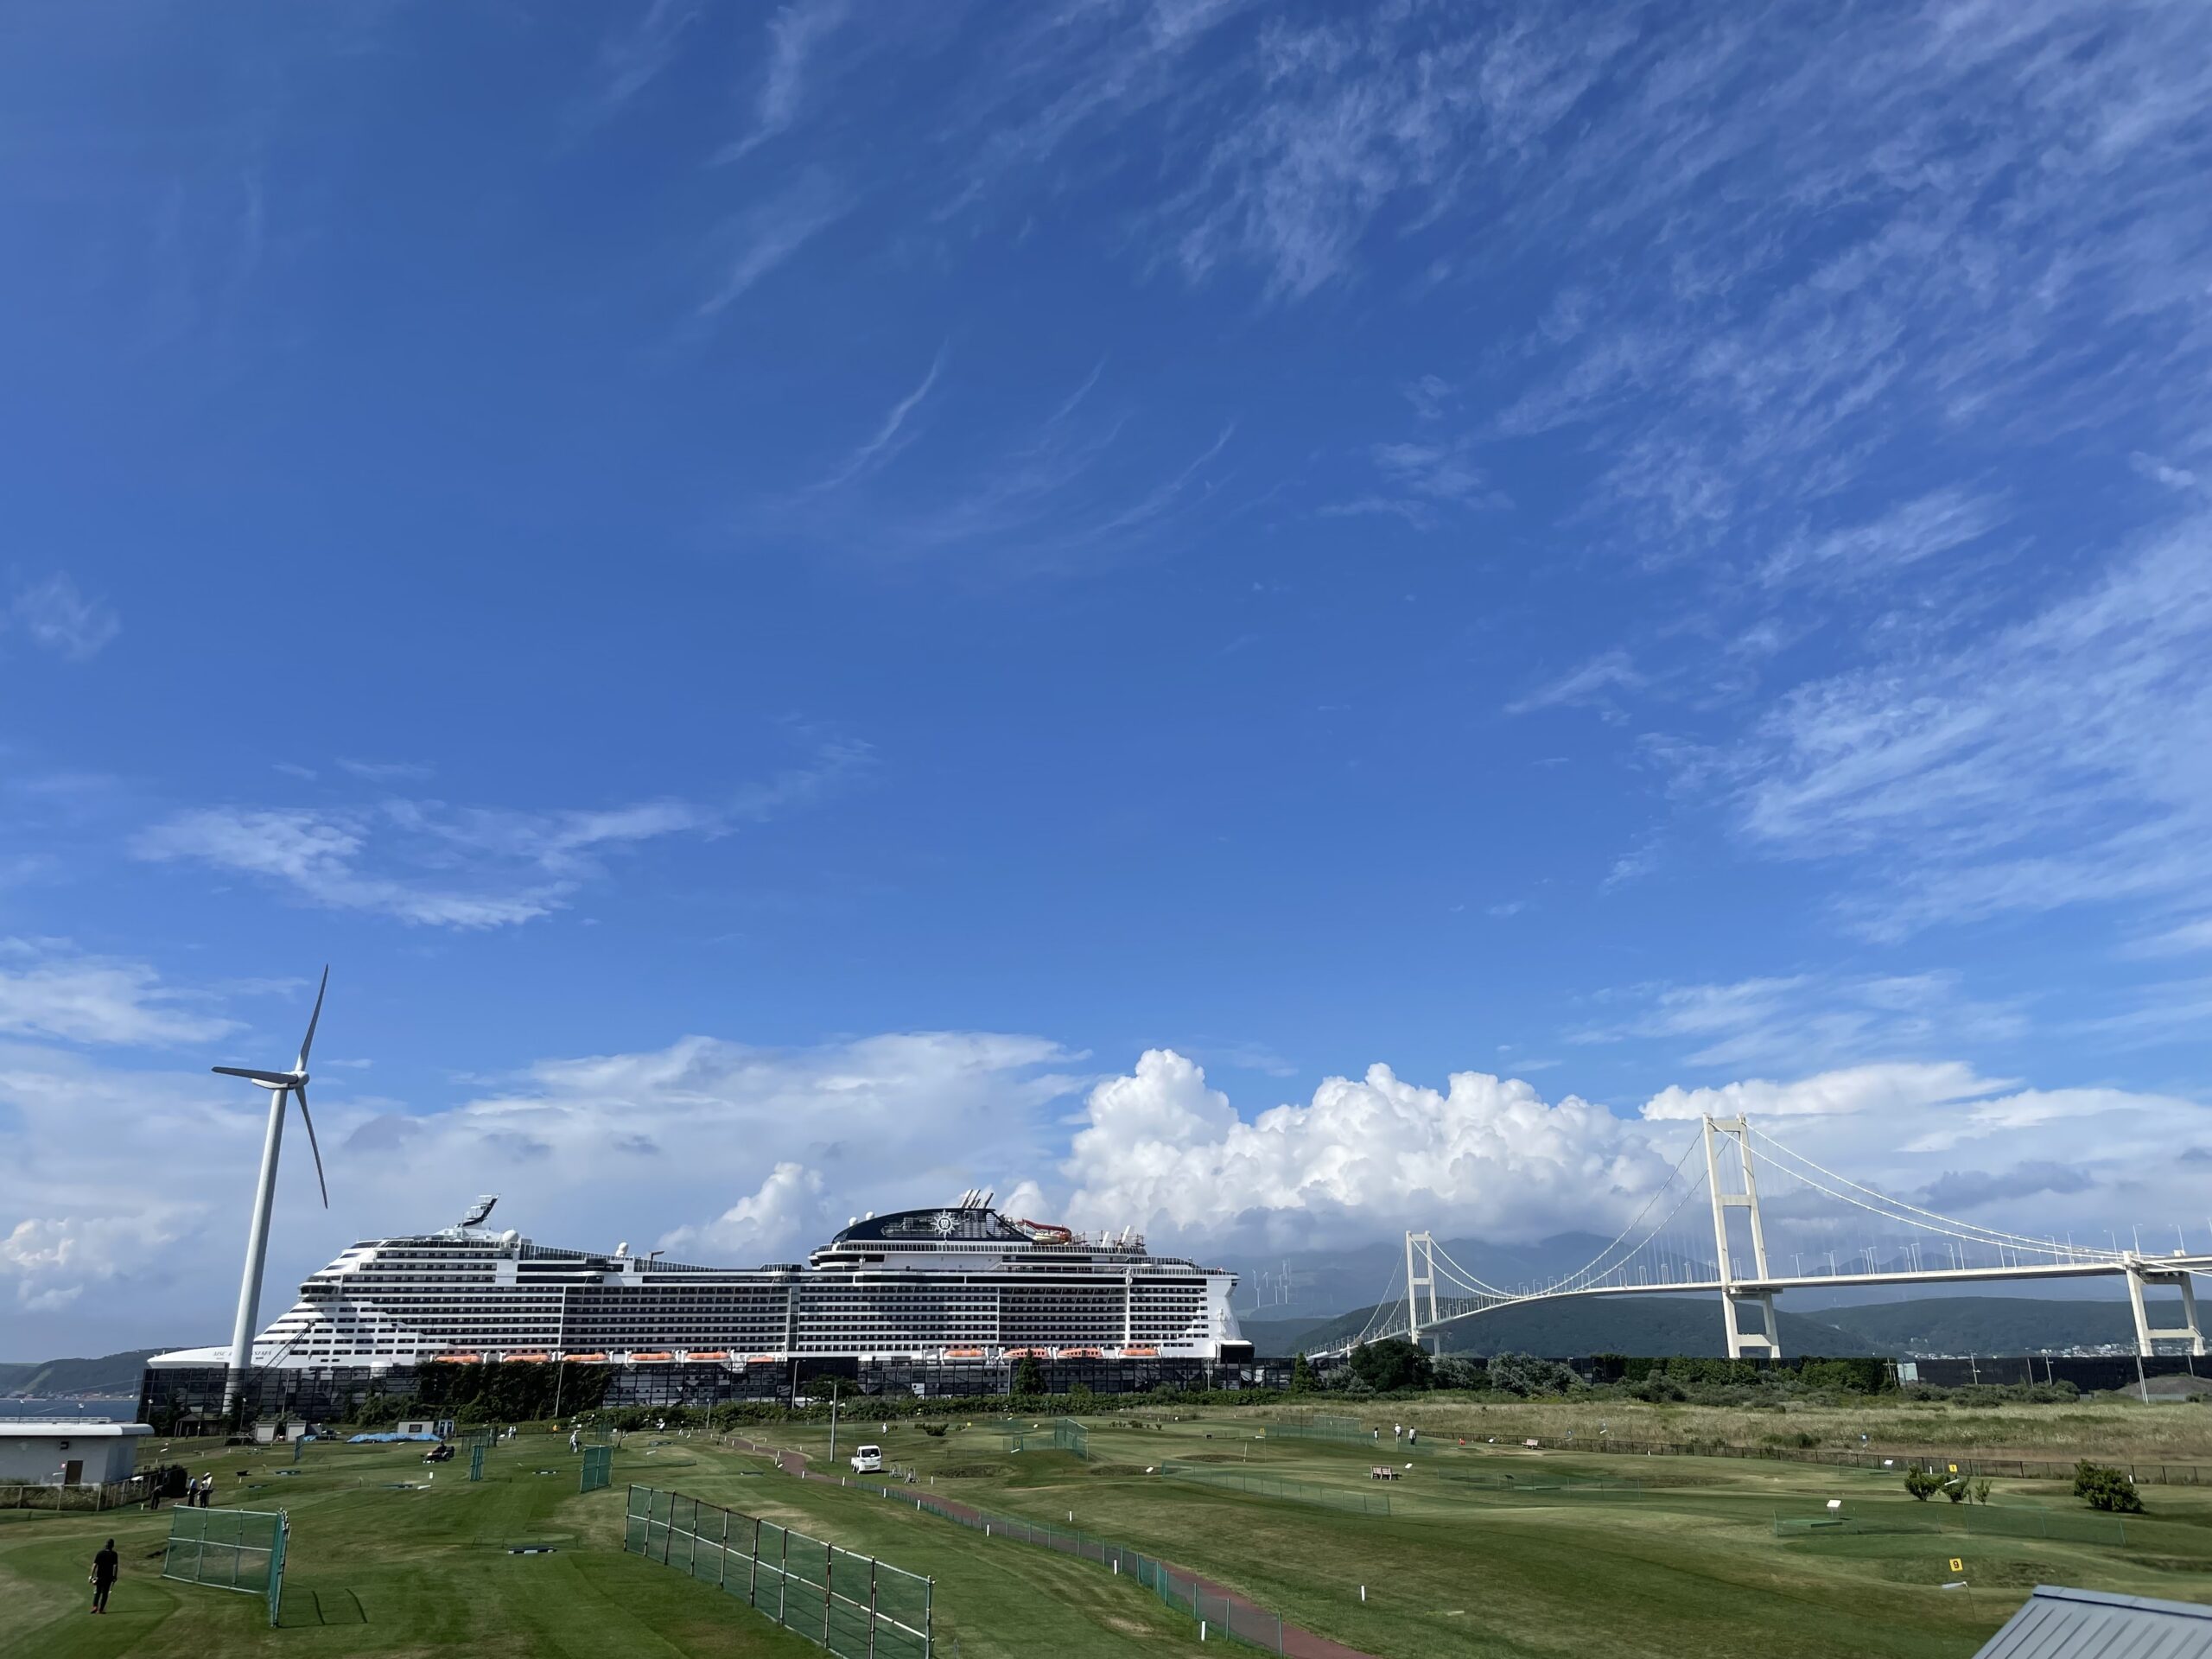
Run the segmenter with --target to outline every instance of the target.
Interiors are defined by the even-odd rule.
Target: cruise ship
[[[795,1360],[1001,1367],[1024,1359],[1242,1363],[1253,1357],[1230,1307],[1235,1274],[1150,1253],[1134,1231],[1095,1235],[1001,1214],[988,1192],[969,1191],[949,1205],[857,1217],[805,1262],[734,1270],[683,1264],[619,1246],[610,1254],[554,1248],[485,1225],[495,1199],[481,1199],[461,1224],[435,1232],[361,1241],[305,1281],[296,1302],[254,1339],[256,1375],[310,1372],[383,1373],[447,1363],[574,1362],[620,1368],[784,1368]],[[149,1376],[226,1366],[227,1350],[207,1346],[152,1357]]]

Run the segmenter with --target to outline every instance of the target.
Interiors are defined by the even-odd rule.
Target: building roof
[[[140,1423],[122,1423],[64,1419],[47,1420],[10,1419],[0,1421],[0,1438],[67,1440],[147,1436],[154,1432],[150,1425]]]
[[[2054,1586],[2037,1586],[2028,1600],[1980,1650],[1974,1659],[2212,1659],[2212,1606]]]

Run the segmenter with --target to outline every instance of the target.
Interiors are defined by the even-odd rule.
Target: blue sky
[[[1437,1230],[1530,1236],[1632,1209],[1681,1099],[1737,1084],[1906,1191],[1973,1176],[2013,1221],[2189,1220],[2212,1001],[2212,80],[2188,3],[1885,4],[1823,8],[1148,4],[716,7],[24,5],[0,22],[0,737],[8,808],[0,837],[0,1276],[12,1351],[205,1338],[226,1328],[257,1106],[204,1068],[289,1060],[315,970],[335,963],[315,1087],[334,1208],[288,1162],[271,1279],[282,1287],[352,1236],[444,1221],[480,1187],[548,1243],[667,1236],[720,1260],[798,1249],[846,1214],[991,1182],[1084,1220],[1139,1219],[1195,1247]]]

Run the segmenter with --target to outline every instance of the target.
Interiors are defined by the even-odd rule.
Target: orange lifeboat
[[[567,1363],[606,1363],[608,1357],[603,1352],[568,1353],[563,1357]]]
[[[1099,1359],[1104,1357],[1102,1350],[1093,1347],[1061,1348],[1056,1351],[1056,1357],[1063,1359]]]
[[[762,1365],[780,1363],[785,1357],[775,1354],[753,1354],[746,1357],[745,1363],[749,1365]]]
[[[984,1350],[978,1347],[956,1347],[942,1350],[942,1357],[948,1360],[964,1359],[980,1359],[985,1357]]]
[[[432,1363],[460,1364],[476,1364],[483,1363],[482,1356],[477,1353],[455,1351],[439,1354],[433,1357]]]
[[[1132,1346],[1121,1349],[1121,1357],[1124,1358],[1151,1358],[1158,1357],[1158,1351],[1155,1347]]]
[[[730,1357],[727,1351],[696,1351],[689,1353],[688,1359],[693,1363],[727,1362]]]
[[[1073,1242],[1074,1236],[1072,1230],[1058,1224],[1038,1223],[1028,1219],[1017,1219],[1015,1224],[1029,1235],[1033,1242],[1050,1244],[1066,1244]]]
[[[551,1357],[546,1353],[535,1351],[511,1352],[505,1357],[507,1363],[546,1363]]]
[[[1004,1350],[1004,1358],[1017,1360],[1023,1358],[1050,1359],[1052,1356],[1052,1351],[1046,1348],[1020,1347]]]
[[[634,1351],[628,1357],[632,1363],[668,1363],[673,1359],[673,1354],[666,1351]]]

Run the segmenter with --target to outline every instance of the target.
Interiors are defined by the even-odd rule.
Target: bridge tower
[[[2162,1270],[2133,1250],[2126,1255],[2126,1271],[2139,1356],[2149,1357],[2154,1355],[2156,1340],[2187,1340],[2191,1356],[2204,1356],[2207,1351],[2199,1320],[2192,1274],[2186,1270]],[[2176,1329],[2154,1329],[2150,1323],[2144,1294],[2145,1285],[2174,1284],[2179,1287],[2184,1325]]]
[[[1745,1117],[1702,1119],[1705,1152],[1716,1239],[1717,1267],[1722,1293],[1725,1331],[1729,1357],[1781,1357],[1772,1291],[1765,1289],[1738,1289],[1742,1284],[1763,1285],[1770,1281],[1762,1219]],[[1751,1272],[1739,1274],[1732,1261],[1727,1213],[1733,1208],[1748,1211]],[[1762,1315],[1760,1330],[1745,1330],[1743,1314],[1752,1306]],[[1723,1183],[1724,1170],[1731,1178],[1740,1176],[1740,1188]]]
[[[1427,1288],[1428,1301],[1427,1325],[1433,1325],[1439,1323],[1434,1264],[1434,1241],[1431,1232],[1409,1232],[1406,1235],[1408,1339],[1417,1349],[1421,1345],[1423,1325],[1417,1294],[1420,1289]]]

